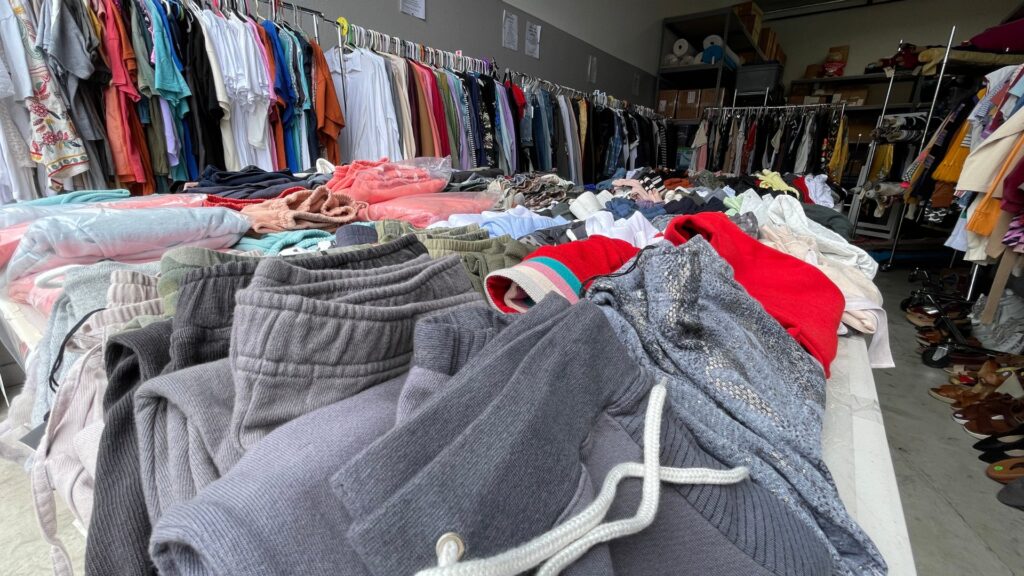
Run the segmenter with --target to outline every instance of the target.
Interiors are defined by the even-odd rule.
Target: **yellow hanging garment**
[[[828,173],[830,180],[834,182],[840,182],[847,163],[849,154],[847,132],[847,122],[845,116],[841,120],[837,134],[832,156],[829,162]]]
[[[945,155],[940,163],[935,170],[932,177],[935,181],[955,184],[959,179],[965,160],[970,153],[970,147],[963,144],[964,140],[971,126],[970,121],[964,120],[959,128],[954,135],[949,147]]]
[[[983,236],[990,235],[999,219],[1001,208],[1001,198],[994,196],[996,190],[1001,188],[1003,182],[1007,172],[1019,161],[1019,154],[1024,147],[1024,133],[1016,139],[1013,148],[1004,161],[998,173],[992,181],[985,195],[979,202],[976,210],[966,226],[968,230]]]
[[[875,155],[869,171],[867,179],[874,182],[885,181],[892,168],[894,152],[894,144],[879,144],[876,148]]]

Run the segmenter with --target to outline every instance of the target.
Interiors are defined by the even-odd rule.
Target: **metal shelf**
[[[756,61],[750,63],[760,63],[766,60],[765,56],[744,26],[741,20],[734,13],[730,7],[669,18],[663,21],[664,27],[670,30],[676,37],[684,38],[696,47],[702,46],[705,38],[713,34],[722,35],[728,22],[728,32],[727,45],[736,53],[753,51],[756,55]]]
[[[885,106],[886,112],[893,111],[912,111],[920,107],[920,104],[910,103],[891,103]],[[846,112],[881,112],[884,106],[880,104],[872,104],[874,105],[850,106],[846,106]]]
[[[663,67],[659,69],[659,74],[664,75],[682,74],[686,73],[701,72],[716,71],[722,64],[693,64],[691,65],[687,65]]]
[[[889,81],[889,77],[884,73],[874,73],[872,74],[867,74],[848,76],[820,78],[807,78],[793,79],[790,85],[809,84],[854,84],[885,83]],[[900,81],[915,80],[918,75],[910,71],[895,72],[895,81]]]

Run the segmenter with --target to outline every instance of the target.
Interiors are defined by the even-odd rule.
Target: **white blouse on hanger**
[[[342,132],[341,143],[342,160],[346,163],[356,160],[375,160],[386,157],[392,160],[404,159],[400,143],[398,121],[392,102],[392,90],[383,58],[364,49],[358,49],[344,55],[345,80],[348,92],[345,96],[347,126]]]

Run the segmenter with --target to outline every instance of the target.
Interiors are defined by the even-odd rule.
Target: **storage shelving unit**
[[[725,45],[738,54],[754,55],[747,63],[760,63],[765,61],[765,56],[732,8],[730,7],[663,19],[662,40],[658,57],[660,63],[664,55],[670,53],[676,40],[684,38],[696,49],[703,46],[705,37],[715,34],[721,36]],[[728,68],[723,60],[713,64],[695,64],[679,66],[664,66],[659,69],[657,90],[715,89],[715,103],[722,104],[724,89],[734,87],[736,79],[736,70]]]

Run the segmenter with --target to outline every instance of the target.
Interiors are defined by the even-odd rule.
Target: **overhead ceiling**
[[[901,1],[903,0],[756,0],[764,13],[764,20],[776,20],[810,15],[820,13],[868,7],[876,5]]]

